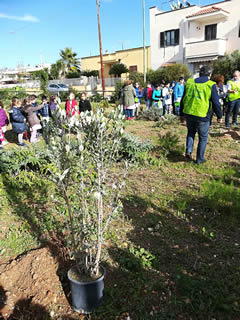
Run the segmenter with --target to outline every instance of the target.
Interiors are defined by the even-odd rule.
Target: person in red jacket
[[[71,92],[69,95],[69,99],[68,97],[66,102],[65,109],[68,117],[71,116],[73,116],[77,111],[78,113],[77,102],[75,99],[75,97],[74,93]]]

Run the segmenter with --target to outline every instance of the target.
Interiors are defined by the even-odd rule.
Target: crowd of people
[[[180,102],[183,96],[184,90],[184,78],[180,76],[179,82],[175,83],[175,81],[168,82],[162,81],[162,83],[158,84],[154,87],[151,83],[147,83],[146,88],[141,87],[137,81],[134,86],[131,80],[124,81],[124,84],[119,93],[119,103],[122,107],[127,120],[132,120],[138,117],[139,113],[139,109],[140,105],[143,100],[145,101],[147,112],[152,107],[158,108],[163,116],[166,114],[171,114],[180,115]]]
[[[206,162],[204,155],[207,143],[209,128],[212,123],[213,114],[216,114],[218,122],[222,122],[223,115],[225,115],[225,124],[226,128],[230,128],[230,115],[233,114],[232,121],[232,125],[238,125],[237,121],[240,105],[240,71],[235,71],[231,80],[224,85],[225,78],[221,75],[215,75],[211,81],[211,69],[207,66],[200,67],[199,78],[195,79],[189,79],[185,82],[183,77],[180,77],[178,82],[163,82],[155,86],[148,82],[145,88],[141,87],[137,81],[134,86],[132,80],[126,80],[119,93],[119,103],[122,107],[126,120],[132,120],[138,117],[141,102],[144,98],[147,112],[152,108],[157,108],[162,116],[166,114],[173,114],[180,117],[181,122],[186,120],[188,132],[186,142],[186,158],[192,159],[192,155],[195,136],[198,132],[199,138],[196,161],[198,164]],[[37,104],[37,96],[31,95],[21,101],[17,96],[12,99],[11,106],[7,113],[2,102],[0,100],[0,148],[7,144],[5,135],[9,122],[11,123],[13,132],[17,134],[18,146],[26,146],[22,138],[29,139],[30,143],[35,143],[41,133],[42,128],[47,125],[54,109],[58,108],[60,104],[58,96],[50,96],[49,102],[45,95],[42,96],[42,100],[40,105]],[[74,93],[71,92],[68,97],[65,106],[67,116],[92,110],[91,104],[87,97],[86,92],[81,94],[79,103],[76,101]]]
[[[224,83],[224,76],[219,74],[215,75],[211,82],[211,69],[207,66],[202,66],[199,72],[199,78],[195,79],[190,79],[184,84],[184,78],[180,77],[177,83],[173,81],[169,82],[163,82],[154,86],[149,82],[144,89],[137,83],[133,84],[132,80],[126,80],[119,93],[119,103],[122,107],[127,121],[138,117],[141,99],[145,99],[146,109],[147,111],[153,108],[159,109],[160,115],[173,114],[180,117],[182,122],[186,120],[188,132],[186,146],[186,158],[192,160],[192,155],[194,139],[197,132],[199,136],[199,140],[196,163],[199,164],[206,162],[204,155],[208,139],[209,128],[212,124],[213,115],[216,114],[218,122],[222,122],[223,115],[225,115],[225,128],[231,128],[230,115],[233,114],[232,125],[239,125],[237,119],[240,107],[240,71],[235,71],[232,79],[228,81],[226,85]]]
[[[6,112],[2,101],[0,101],[0,150],[8,143],[4,136],[10,122],[12,126],[12,130],[17,136],[18,145],[21,147],[27,146],[23,141],[24,138],[32,143],[36,143],[37,142],[42,130],[47,124],[52,116],[54,110],[60,107],[61,102],[58,96],[50,96],[49,100],[44,94],[41,98],[41,102],[38,106],[36,95],[29,95],[26,99],[20,100],[17,96],[12,98],[11,104],[10,108]],[[87,97],[86,93],[82,93],[78,104],[73,93],[71,91],[65,105],[65,109],[68,116],[73,115],[77,112],[80,113],[86,111],[91,111],[91,105]]]

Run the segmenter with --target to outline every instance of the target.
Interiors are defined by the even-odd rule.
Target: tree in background
[[[67,79],[80,78],[82,74],[81,73],[80,71],[74,71],[67,73],[66,77]]]
[[[131,72],[129,75],[129,80],[132,80],[134,84],[137,82],[138,82],[143,88],[145,84],[144,83],[144,77],[143,73],[142,73],[135,71],[136,72]]]
[[[52,64],[51,67],[49,75],[49,79],[53,80],[61,78],[62,75],[64,71],[65,67],[65,66],[62,60],[57,60],[56,63]]]
[[[213,65],[213,70],[212,74],[214,75],[216,74],[220,74],[224,76],[225,80],[226,81],[230,80],[232,77],[235,70],[239,70],[240,68],[240,52],[237,50],[236,50],[229,55],[226,55],[223,57],[213,62],[212,67]]]
[[[65,49],[60,51],[61,61],[62,61],[64,65],[64,69],[63,72],[65,78],[66,74],[67,73],[79,71],[80,71],[80,61],[78,57],[77,59],[77,53],[73,52],[71,48],[66,47]]]
[[[147,80],[153,84],[153,85],[157,85],[163,81],[168,81],[170,82],[174,80],[174,81],[178,81],[179,77],[183,76],[185,80],[186,80],[191,77],[191,73],[189,70],[187,65],[180,63],[178,63],[155,71],[151,70],[147,73]]]
[[[129,71],[130,70],[126,67],[127,66],[121,63],[116,63],[115,65],[114,63],[109,71],[110,76],[111,75],[115,75],[119,77],[121,77],[121,74],[128,73]]]
[[[32,74],[33,79],[35,80],[39,80],[40,82],[40,89],[42,90],[44,94],[46,94],[48,93],[47,88],[49,77],[48,73],[48,69],[46,67],[45,69],[37,71],[34,71]]]
[[[87,77],[91,77],[91,76],[95,77],[99,77],[99,71],[97,70],[86,70],[82,72],[82,75]]]

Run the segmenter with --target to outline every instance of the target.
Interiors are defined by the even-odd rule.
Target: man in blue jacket
[[[199,140],[197,151],[197,156],[196,163],[199,164],[206,162],[204,155],[207,144],[208,139],[208,135],[210,123],[210,120],[212,109],[216,114],[219,122],[222,118],[221,104],[220,106],[219,98],[215,82],[210,81],[211,71],[208,66],[202,66],[199,73],[200,77],[196,79],[190,79],[187,81],[183,97],[181,101],[180,110],[180,115],[182,123],[185,117],[187,124],[188,134],[187,132],[186,147],[186,159],[192,159],[192,155],[195,136],[198,132]]]

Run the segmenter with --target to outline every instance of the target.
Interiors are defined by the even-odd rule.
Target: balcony
[[[226,48],[227,40],[225,39],[217,39],[213,40],[207,41],[202,41],[187,43],[186,45],[185,56],[189,63],[192,62],[197,62],[213,60],[220,56],[224,56],[226,52]]]

